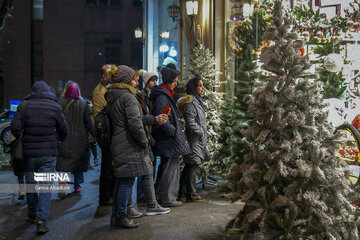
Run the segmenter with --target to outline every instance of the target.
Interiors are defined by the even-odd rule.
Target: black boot
[[[113,216],[115,217],[114,223],[114,227],[131,228],[138,228],[139,226],[140,225],[132,220],[131,221],[127,215],[128,214],[124,214],[124,215],[117,217]],[[111,223],[112,225],[112,220]]]

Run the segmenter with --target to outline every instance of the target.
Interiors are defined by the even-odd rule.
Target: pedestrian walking
[[[68,137],[65,142],[58,144],[59,155],[56,167],[56,171],[72,172],[74,180],[74,190],[77,194],[81,192],[81,185],[84,181],[84,172],[86,172],[88,168],[88,163],[90,156],[90,151],[88,141],[89,133],[95,136],[93,125],[90,116],[90,111],[88,103],[84,100],[81,99],[79,86],[75,83],[71,83],[65,88],[63,96],[59,101],[59,103],[63,110],[64,115],[68,125]],[[59,197],[63,198],[65,197],[64,193],[59,192]]]
[[[162,158],[159,167],[156,185],[156,195],[159,200],[161,205],[165,207],[174,207],[179,206],[183,203],[177,201],[178,196],[180,172],[180,156],[188,154],[191,152],[180,118],[179,111],[173,98],[175,93],[174,90],[177,85],[179,73],[174,67],[167,66],[161,70],[163,85],[153,87],[151,93],[151,98],[153,102],[154,111],[154,115],[158,115],[162,113],[168,114],[169,120],[164,124],[156,128],[155,127],[154,136],[156,143],[155,150],[156,154]]]
[[[97,86],[93,91],[92,95],[93,107],[93,115],[95,122],[96,139],[98,143],[101,150],[101,158],[99,192],[99,206],[110,206],[114,203],[112,198],[115,184],[114,170],[113,172],[111,149],[111,124],[108,120],[107,103],[105,99],[106,87],[111,81],[111,77],[114,75],[117,70],[117,66],[108,64],[103,66],[101,70],[102,74],[102,77],[99,84]]]
[[[211,160],[206,146],[207,138],[207,132],[205,108],[202,99],[204,88],[202,80],[193,77],[186,85],[186,90],[187,95],[179,99],[178,103],[179,109],[182,113],[185,119],[186,127],[186,133],[191,149],[191,153],[184,156],[185,167],[184,168],[181,176],[180,185],[179,197],[181,200],[201,202],[205,200],[197,193],[196,186],[196,175],[200,165],[202,162]]]
[[[36,184],[33,172],[55,172],[56,160],[58,154],[56,142],[65,140],[67,135],[67,125],[61,107],[57,102],[57,98],[50,90],[49,86],[43,81],[36,81],[32,87],[30,94],[25,97],[23,102],[18,107],[11,124],[11,132],[15,137],[19,137],[23,131],[22,143],[25,162],[25,173],[26,184]],[[42,234],[48,232],[47,219],[49,214],[51,193],[39,192],[40,193],[32,192],[27,187],[27,199],[28,211],[27,215],[30,221],[36,223],[37,233]]]

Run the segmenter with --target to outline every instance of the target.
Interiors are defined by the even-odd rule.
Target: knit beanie
[[[174,69],[169,67],[166,67],[161,70],[162,78],[164,84],[169,84],[173,83],[177,76],[181,75],[180,74],[177,70]]]
[[[151,72],[149,72],[145,71],[142,76],[143,80],[143,81],[145,85],[145,87],[148,82],[152,77],[156,77],[157,80],[157,75],[155,73]]]
[[[126,83],[126,84],[130,83],[136,72],[132,69],[129,67],[125,65],[121,65],[117,67],[119,68],[113,76],[112,79],[114,83]]]

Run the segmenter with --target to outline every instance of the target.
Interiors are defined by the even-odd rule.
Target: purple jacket
[[[41,157],[56,156],[58,155],[57,146],[57,140],[64,141],[67,135],[67,125],[61,107],[57,102],[57,98],[50,90],[49,86],[43,81],[35,82],[29,95],[24,98],[26,102],[24,117],[22,120],[23,102],[18,106],[17,111],[11,123],[11,132],[16,137],[20,136],[22,129],[22,121],[24,121],[24,131],[22,140],[23,144],[24,157]]]

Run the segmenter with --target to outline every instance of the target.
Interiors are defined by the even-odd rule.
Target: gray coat
[[[64,113],[65,118],[68,126],[68,135],[65,142],[61,143],[58,143],[58,150],[59,154],[57,159],[56,170],[59,171],[69,172],[80,171],[87,171],[90,154],[88,140],[89,132],[94,135],[94,129],[93,124],[90,117],[90,110],[88,105],[86,101],[82,100],[74,100],[74,102],[68,107]],[[61,98],[59,103],[64,111],[71,99]]]
[[[185,163],[190,164],[201,164],[201,162],[208,161],[210,160],[209,154],[206,147],[207,137],[206,115],[204,109],[196,98],[191,95],[188,95],[178,100],[178,105],[185,119],[186,125],[186,133],[191,149],[191,154],[184,156]],[[204,140],[200,140],[202,135],[204,135]]]
[[[143,117],[141,107],[135,97],[136,89],[127,84],[121,83],[116,83],[109,86],[105,97],[107,101],[111,117],[113,133],[112,134],[111,146],[114,171],[115,176],[126,178],[138,176],[148,175],[152,173],[152,164],[148,152],[148,140],[143,126],[142,117]]]

